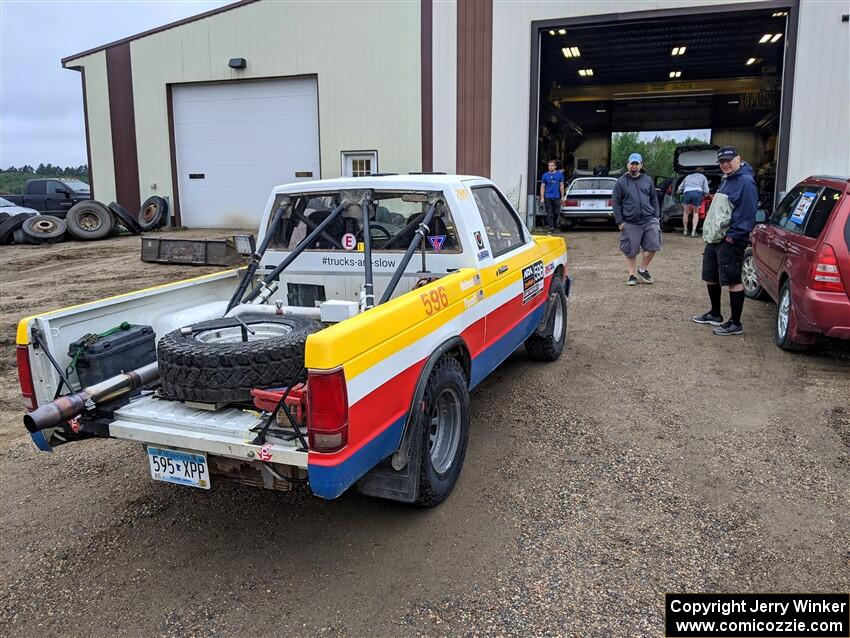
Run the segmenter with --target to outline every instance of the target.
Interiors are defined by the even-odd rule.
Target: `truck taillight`
[[[610,208],[611,207],[613,207],[613,201],[612,199],[608,199],[607,201],[606,199],[606,206]]]
[[[831,245],[827,243],[823,243],[813,264],[811,269],[809,286],[812,290],[831,292],[844,292],[843,286],[838,268],[838,264],[835,252]]]
[[[564,200],[564,207],[577,207],[579,206],[579,202],[578,200],[570,199],[566,199],[568,200]]]
[[[309,371],[307,386],[307,425],[310,450],[318,452],[336,452],[347,445],[349,424],[348,415],[348,402],[345,375],[342,367],[331,371]]]
[[[34,410],[38,407],[35,395],[35,391],[30,363],[28,346],[22,345],[16,345],[16,357],[21,391],[27,410]]]

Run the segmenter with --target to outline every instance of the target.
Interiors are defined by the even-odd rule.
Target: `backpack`
[[[703,225],[703,238],[706,243],[714,244],[723,241],[727,230],[731,223],[731,215],[733,207],[732,203],[727,195],[717,192],[714,196]]]

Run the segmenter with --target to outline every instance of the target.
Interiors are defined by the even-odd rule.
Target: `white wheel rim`
[[[745,257],[742,267],[742,280],[745,287],[748,291],[752,292],[759,286],[758,275],[753,263],[753,258],[751,254]]]
[[[564,323],[564,315],[563,300],[559,297],[556,301],[555,312],[553,326],[553,337],[555,342],[557,343],[561,341],[563,337]]]
[[[786,336],[788,327],[790,311],[790,291],[786,289],[782,296],[778,307],[777,318],[777,331],[780,338],[782,339]]]

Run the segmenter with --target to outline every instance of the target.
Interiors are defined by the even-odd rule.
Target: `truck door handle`
[[[496,276],[501,275],[508,271],[508,267],[507,265],[503,265],[498,268],[496,272]]]

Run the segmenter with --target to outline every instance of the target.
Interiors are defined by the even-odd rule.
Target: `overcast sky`
[[[61,69],[61,58],[176,20],[227,4],[233,0],[175,0],[101,1],[56,0],[51,2],[35,0],[0,0],[0,168],[29,164],[79,165],[87,163],[80,74],[76,71]]]

